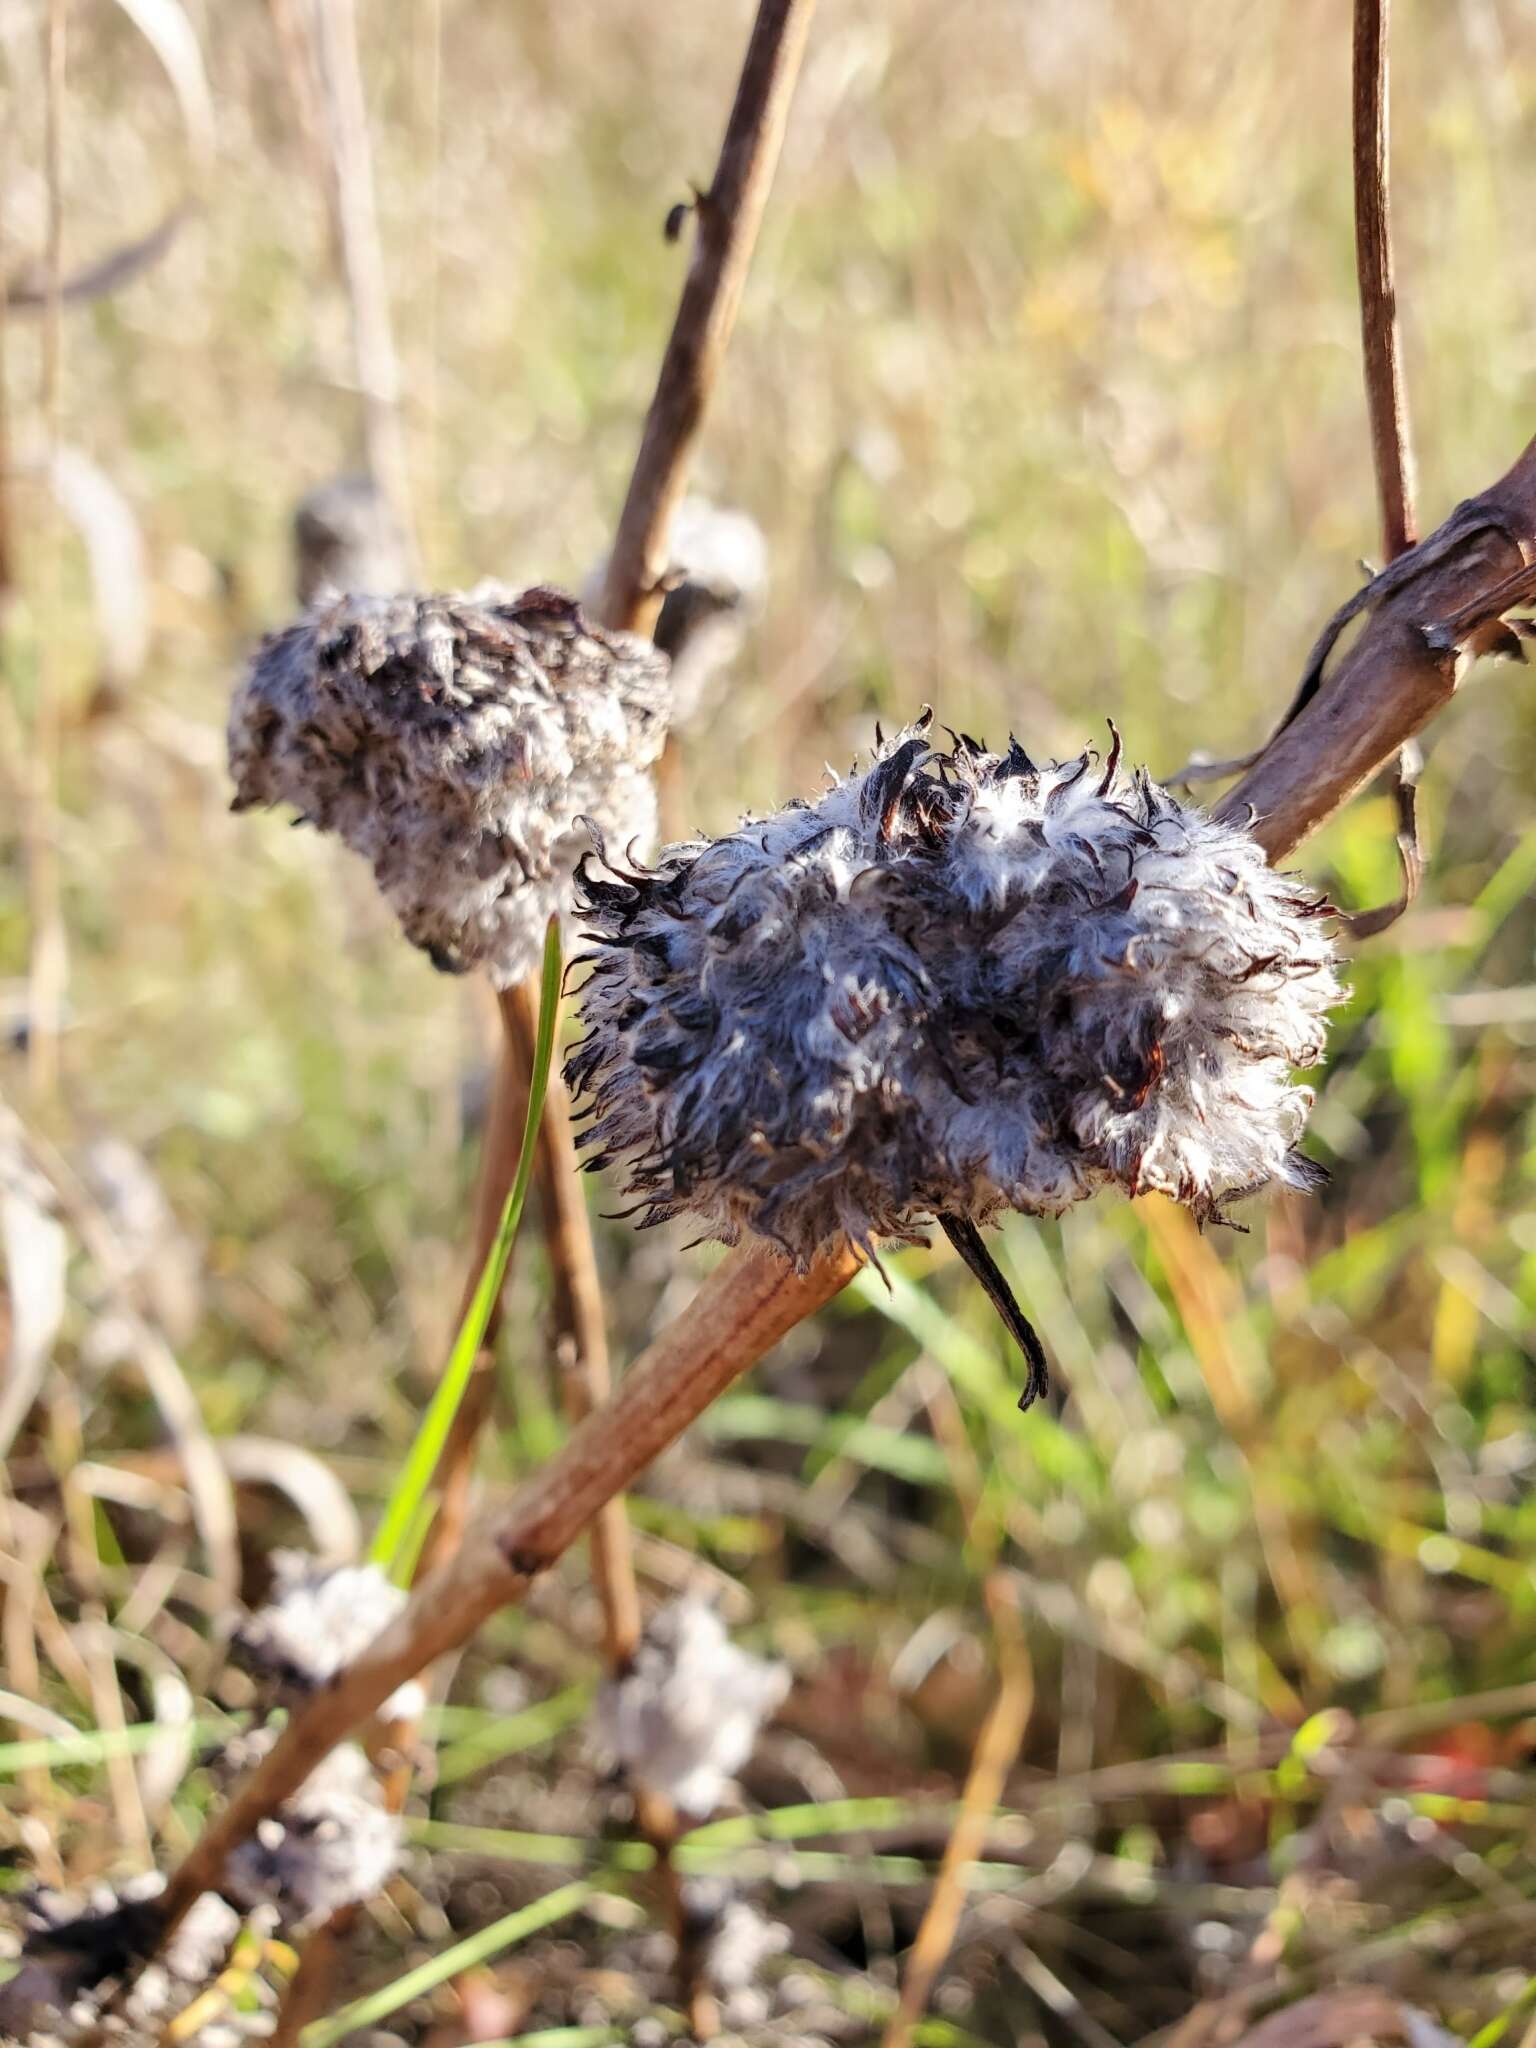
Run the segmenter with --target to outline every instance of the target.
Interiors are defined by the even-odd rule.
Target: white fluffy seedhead
[[[500,987],[520,979],[537,964],[548,918],[568,908],[571,873],[586,843],[581,819],[590,818],[614,844],[647,843],[655,827],[650,771],[666,735],[667,661],[649,642],[590,626],[574,601],[555,591],[490,589],[466,596],[351,597],[321,606],[262,644],[234,696],[228,732],[236,809],[290,803],[305,821],[336,834],[369,861],[408,938],[448,972],[483,966]]]
[[[308,491],[294,510],[292,529],[295,593],[302,607],[348,595],[395,593],[404,586],[407,548],[387,499],[370,475],[354,474],[335,478]]]
[[[20,1947],[3,1959],[14,1963],[13,1973],[0,1985],[0,2041],[121,2043],[124,2048],[160,2042],[167,2024],[219,1974],[240,1929],[240,1914],[215,1892],[199,1895],[153,1962],[142,1963],[158,1931],[157,1906],[166,1882],[160,1873],[149,1872],[118,1885],[98,1883],[83,1897],[40,1887],[23,1901]],[[217,2041],[234,2048],[245,2033],[239,2025],[187,2037],[200,2048],[214,2048]],[[112,1985],[124,1986],[120,1996],[108,1995]]]
[[[664,1798],[687,1815],[707,1816],[719,1803],[730,1780],[749,1757],[762,1724],[782,1702],[791,1686],[788,1667],[757,1658],[733,1645],[716,1610],[704,1599],[684,1595],[658,1610],[647,1625],[629,1671],[600,1688],[595,1707],[595,1729],[600,1748],[637,1785]]]
[[[728,1242],[750,1227],[803,1264],[837,1240],[912,1239],[929,1218],[972,1232],[1004,1209],[1052,1216],[1106,1186],[1167,1193],[1207,1220],[1270,1181],[1313,1188],[1323,1173],[1296,1151],[1312,1096],[1292,1075],[1322,1058],[1327,1012],[1340,999],[1326,904],[1298,877],[1274,871],[1247,832],[1201,814],[1111,756],[1036,767],[1015,743],[1001,756],[964,737],[935,750],[927,719],[877,746],[869,769],[723,838],[667,848],[649,873],[584,864],[577,881],[594,947],[580,1008],[587,1031],[566,1072],[594,1109],[585,1140],[595,1161],[622,1158],[649,1225],[683,1213]]]
[[[297,1550],[279,1550],[272,1555],[274,1578],[267,1602],[238,1627],[231,1647],[242,1666],[272,1693],[274,1704],[291,1705],[319,1688],[355,1659],[404,1608],[408,1597],[376,1564],[332,1565]],[[426,1697],[419,1683],[409,1680],[378,1709],[382,1720],[415,1720],[424,1706]]]
[[[396,1872],[400,1855],[400,1823],[383,1806],[369,1760],[356,1745],[344,1744],[328,1754],[294,1794],[229,1855],[224,1874],[224,1890],[248,1910],[262,1905],[274,1908],[285,1928],[315,1925],[344,1906],[367,1899],[384,1888]]]
[[[665,598],[656,624],[655,641],[671,660],[671,723],[675,731],[696,719],[712,695],[714,685],[741,652],[750,623],[762,608],[768,584],[767,544],[760,526],[747,514],[692,495],[679,507],[668,550],[677,581]]]

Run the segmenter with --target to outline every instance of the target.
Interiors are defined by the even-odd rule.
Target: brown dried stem
[[[605,575],[600,611],[608,626],[650,633],[660,609],[672,521],[683,494],[691,455],[729,342],[782,140],[815,0],[761,0],[713,180],[695,201],[695,239],[691,264],[648,414],[643,439]]]
[[[468,1639],[492,1611],[523,1598],[533,1580],[552,1566],[606,1504],[624,1489],[743,1372],[793,1327],[840,1291],[858,1270],[858,1257],[846,1248],[800,1276],[771,1247],[755,1242],[728,1255],[673,1324],[635,1361],[611,1401],[576,1430],[561,1451],[508,1504],[471,1526],[458,1553],[419,1581],[404,1612],[360,1658],[297,1711],[269,1756],[243,1783],[171,1879],[164,1898],[165,1932],[218,1877],[228,1852],[295,1790],[330,1748],[363,1723],[401,1683]]]
[[[603,613],[616,627],[649,630],[659,604],[648,600],[663,571],[667,537],[706,405],[730,336],[774,165],[813,0],[764,0],[749,47],[711,194],[699,201],[699,240],[646,425],[608,574]],[[321,0],[321,50],[336,182],[328,191],[353,307],[359,369],[370,428],[370,458],[380,485],[405,484],[391,395],[395,373],[377,245],[352,0]],[[601,1294],[563,1085],[552,1074],[540,1126],[537,1168],[553,1286],[555,1335],[567,1411],[578,1424],[607,1399],[612,1389]],[[479,1280],[516,1168],[537,1027],[538,989],[532,981],[500,997],[503,1036],[476,1197],[466,1300]],[[439,1507],[422,1559],[428,1586],[453,1567],[465,1537],[475,1452],[494,1394],[494,1348],[501,1315],[499,1299],[438,1467]],[[617,1492],[596,1505],[591,1524],[591,1572],[603,1615],[605,1661],[610,1672],[622,1672],[638,1642],[640,1619],[626,1512]],[[323,2007],[337,1949],[352,1917],[344,1912],[311,1938],[285,2001],[273,2048],[287,2048]],[[681,1888],[669,1860],[676,1818],[659,1802],[638,1812],[655,1849],[683,1955]],[[287,0],[274,0],[276,21],[295,39]],[[398,1771],[388,1787],[393,1804],[403,1799],[407,1774]]]
[[[1348,801],[1450,702],[1471,658],[1508,638],[1499,624],[1503,611],[1522,597],[1521,575],[1536,559],[1536,443],[1534,439],[1502,479],[1455,510],[1440,528],[1404,555],[1334,617],[1308,670],[1316,670],[1346,617],[1370,610],[1364,629],[1333,671],[1324,676],[1220,805],[1218,815],[1238,819],[1252,812],[1251,830],[1273,862],[1287,855]]]
[[[1388,39],[1390,0],[1355,0],[1353,47],[1353,152],[1356,249],[1366,390],[1373,458],[1380,506],[1384,560],[1393,561],[1417,541],[1412,450],[1398,329],[1389,197],[1389,72]]]
[[[1412,448],[1398,329],[1390,214],[1389,0],[1355,0],[1353,42],[1353,155],[1356,252],[1365,386],[1385,562],[1393,562],[1417,541]],[[1422,764],[1416,742],[1410,741],[1398,752],[1393,779],[1399,822],[1397,836],[1402,885],[1395,901],[1344,920],[1353,939],[1374,936],[1394,923],[1416,898],[1424,870],[1417,816],[1417,783]]]
[[[562,1373],[565,1410],[573,1423],[581,1423],[611,1396],[612,1380],[602,1297],[582,1178],[571,1129],[569,1100],[558,1072],[551,1072],[539,1137],[537,1169],[552,1284],[556,1358]],[[605,1664],[611,1673],[621,1672],[632,1658],[641,1629],[627,1517],[621,1496],[604,1503],[590,1530],[591,1568],[603,1618]],[[511,992],[502,1005],[524,1069],[531,1070],[537,1029],[537,992],[529,984]]]

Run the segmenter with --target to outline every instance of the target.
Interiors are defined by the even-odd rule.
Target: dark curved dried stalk
[[[1390,215],[1390,103],[1388,43],[1390,0],[1356,0],[1353,42],[1353,152],[1356,249],[1366,393],[1385,562],[1394,561],[1417,542],[1412,445],[1399,338]],[[1397,841],[1401,875],[1400,895],[1390,904],[1345,918],[1346,927],[1356,940],[1379,934],[1406,912],[1418,893],[1424,866],[1415,799],[1422,762],[1416,743],[1411,742],[1398,753],[1393,776],[1398,813]]]
[[[1383,557],[1390,563],[1419,539],[1414,503],[1414,468],[1398,326],[1390,213],[1389,156],[1390,117],[1388,36],[1390,0],[1355,0],[1353,50],[1353,157],[1356,247],[1365,377],[1373,459],[1381,514]]]
[[[98,257],[59,281],[56,292],[51,290],[48,279],[29,264],[13,275],[0,291],[5,309],[14,313],[43,313],[53,299],[62,304],[84,303],[100,298],[137,278],[164,255],[194,210],[190,201],[180,201],[147,232]]]
[[[1511,635],[1501,623],[1505,610],[1530,599],[1528,571],[1536,557],[1536,443],[1533,439],[1507,473],[1486,491],[1458,506],[1442,526],[1384,570],[1350,607],[1371,614],[1354,645],[1277,732],[1218,808],[1218,816],[1240,818],[1252,812],[1252,831],[1272,860],[1283,858],[1361,790],[1451,700],[1473,656],[1505,646]]]

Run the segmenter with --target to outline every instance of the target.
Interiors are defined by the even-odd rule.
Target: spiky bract
[[[1326,905],[1300,878],[1274,871],[1245,830],[1213,820],[1110,756],[1036,767],[1015,743],[999,755],[964,737],[936,751],[925,719],[877,747],[869,769],[725,837],[667,848],[652,872],[585,863],[577,879],[595,948],[580,1005],[587,1032],[567,1071],[595,1112],[585,1138],[594,1159],[622,1158],[648,1224],[684,1213],[729,1242],[750,1226],[803,1263],[836,1240],[908,1239],[937,1214],[985,1223],[1003,1209],[1054,1215],[1106,1186],[1162,1190],[1211,1220],[1232,1200],[1271,1181],[1311,1188],[1322,1174],[1295,1150],[1312,1097],[1292,1076],[1321,1058],[1328,1010],[1339,998]]]
[[[467,596],[348,597],[320,607],[262,644],[234,697],[228,733],[237,808],[285,803],[365,856],[409,939],[447,971],[483,966],[499,986],[519,980],[536,965],[549,915],[566,910],[572,869],[586,843],[578,820],[588,816],[618,845],[647,840],[655,825],[649,770],[666,736],[667,662],[647,641],[591,627],[574,601],[554,591],[490,589]]]

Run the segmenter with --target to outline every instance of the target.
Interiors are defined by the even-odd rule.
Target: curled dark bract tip
[[[981,1285],[1026,1362],[1026,1381],[1017,1404],[1022,1413],[1050,1392],[1049,1362],[1035,1329],[1024,1314],[975,1224],[965,1218],[944,1214],[937,1219],[947,1239]]]

